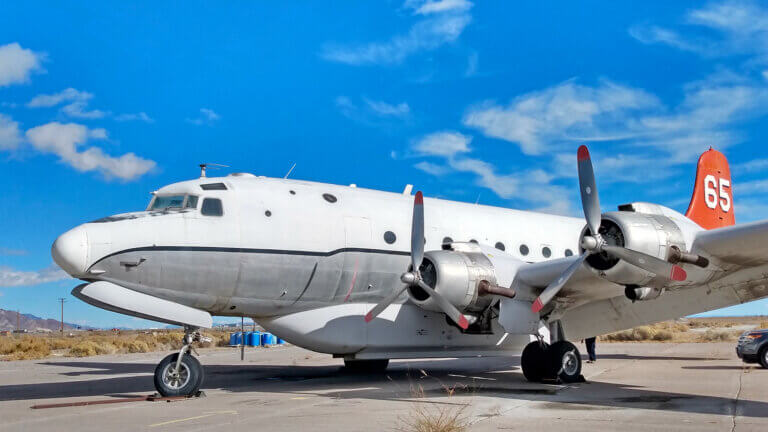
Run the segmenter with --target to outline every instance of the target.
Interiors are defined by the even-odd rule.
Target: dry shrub
[[[50,348],[44,340],[38,338],[27,336],[23,336],[17,339],[10,337],[4,337],[0,339],[0,354],[5,356],[2,360],[17,360],[38,359],[46,357],[50,354]]]
[[[761,329],[768,329],[768,321],[761,321],[759,327]]]
[[[645,341],[652,340],[655,332],[650,326],[641,326],[628,330],[626,330],[602,336],[601,339],[607,341]]]
[[[466,405],[453,406],[449,405],[434,405],[422,402],[415,402],[413,407],[407,415],[398,418],[398,423],[395,429],[402,432],[462,432],[467,430],[470,425],[470,419],[465,415]]]
[[[652,338],[655,341],[668,341],[673,339],[673,334],[671,331],[662,329],[656,331]]]
[[[736,340],[738,337],[740,332],[728,331],[722,331],[708,330],[698,336],[698,340],[704,342],[732,341]]]

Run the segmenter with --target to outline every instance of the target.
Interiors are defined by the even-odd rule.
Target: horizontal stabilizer
[[[106,281],[99,281],[93,283],[79,285],[72,290],[72,295],[89,304],[104,309],[127,315],[180,326],[186,325],[201,328],[212,328],[212,318],[210,314],[204,311],[134,291]]]

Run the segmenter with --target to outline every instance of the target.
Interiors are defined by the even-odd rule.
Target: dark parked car
[[[740,336],[736,350],[737,355],[746,363],[760,363],[763,368],[768,368],[768,329],[747,331]]]

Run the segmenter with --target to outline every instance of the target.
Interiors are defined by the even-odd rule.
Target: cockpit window
[[[223,212],[222,203],[220,199],[210,198],[205,198],[202,203],[201,212],[202,215],[211,216],[222,216]]]
[[[193,195],[170,195],[168,196],[155,196],[152,201],[148,209],[148,210],[152,211],[172,209],[195,208],[197,207],[198,197]]]

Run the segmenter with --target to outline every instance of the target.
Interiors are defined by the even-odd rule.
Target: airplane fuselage
[[[363,325],[362,317],[367,309],[401,285],[400,276],[408,268],[412,197],[408,195],[318,183],[243,175],[218,178],[205,178],[173,184],[159,189],[147,211],[113,216],[79,226],[68,234],[86,239],[85,257],[65,270],[79,272],[82,279],[107,281],[140,292],[219,315],[252,317],[289,341],[320,351],[343,354],[375,349],[372,344],[386,350],[405,344],[425,355],[436,347],[462,345],[474,352],[507,347],[498,343],[504,332],[500,327],[491,335],[465,335],[446,322],[443,315],[426,311],[408,303],[406,294],[389,308],[398,318],[396,329],[383,315],[380,324]],[[580,219],[426,198],[425,250],[440,249],[444,242],[461,241],[493,245],[528,263],[578,254],[578,239],[585,222]],[[399,328],[422,330],[411,335],[398,332]],[[164,200],[179,201],[166,208]],[[527,334],[518,343],[528,342]]]

